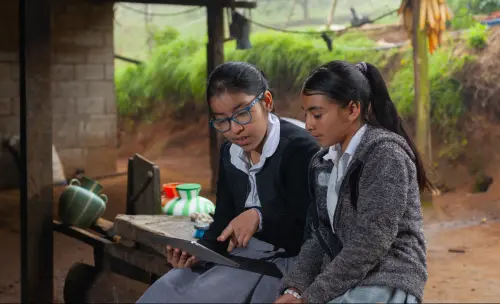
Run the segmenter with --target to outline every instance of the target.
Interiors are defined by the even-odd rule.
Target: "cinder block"
[[[105,99],[114,99],[115,97],[115,90],[114,81],[91,81],[93,82],[88,82],[88,96],[91,97],[102,97]]]
[[[19,117],[15,116],[7,116],[0,118],[0,132],[6,134],[14,134],[18,135],[20,131],[20,124]]]
[[[86,63],[86,53],[78,50],[58,50],[56,49],[53,53],[53,63],[58,63],[62,64],[69,63]]]
[[[0,62],[0,79],[10,79],[11,77],[11,63],[5,62]]]
[[[51,74],[52,80],[57,81],[57,80],[70,81],[75,79],[75,69],[73,64],[53,64],[51,67]]]
[[[106,64],[105,67],[105,78],[106,80],[110,80],[114,81],[114,75],[115,71],[114,68],[114,64]]]
[[[18,97],[19,95],[19,83],[8,78],[6,79],[0,79],[0,98],[7,98]]]
[[[105,99],[102,97],[88,97],[86,98],[79,98],[76,100],[76,104],[78,113],[87,114],[104,114],[106,110],[106,106]]]
[[[103,33],[98,31],[92,30],[84,30],[76,32],[73,40],[75,45],[83,46],[88,47],[100,47],[104,46],[105,42],[105,37]]]
[[[100,64],[86,64],[84,65],[77,65],[75,66],[76,72],[76,79],[79,80],[102,80],[105,78],[104,75],[104,65]]]
[[[95,147],[104,146],[108,144],[108,139],[112,138],[113,134],[116,134],[116,115],[91,115],[89,119],[86,119],[80,122],[80,126],[79,130],[80,134],[80,142],[83,146],[88,147]]]
[[[18,62],[18,52],[6,51],[0,49],[0,61],[3,62]],[[16,48],[17,50],[17,47]]]
[[[97,64],[110,64],[114,62],[114,55],[113,48],[112,48],[106,47],[108,48],[104,48],[90,49],[87,54],[87,61],[88,63]]]
[[[11,64],[10,62],[11,74],[11,78],[16,81],[19,80],[20,71],[19,66],[20,65],[16,62],[12,62]]]
[[[114,146],[108,145],[109,146],[102,147],[88,148],[87,151],[85,167],[86,174],[90,176],[101,176],[115,173],[117,169],[117,165],[118,151]]]
[[[64,148],[72,148],[81,147],[79,135],[79,125],[80,117],[73,115],[68,115],[63,117],[59,117],[55,116],[53,119],[53,140],[57,147]]]
[[[54,117],[59,116],[75,115],[76,113],[76,98],[72,97],[54,97],[52,98],[53,106],[53,113]]]
[[[85,168],[85,163],[87,155],[87,150],[84,148],[68,148],[60,147],[56,142],[55,145],[65,172],[66,176],[70,176],[74,174],[77,168]]]
[[[87,97],[87,83],[80,81],[53,81],[52,84],[52,97]]]
[[[12,115],[12,99],[10,98],[0,98],[0,116],[4,116]],[[0,118],[1,120],[1,117]]]
[[[116,99],[114,98],[112,99],[106,99],[106,113],[109,114],[116,114],[117,112],[117,106]]]

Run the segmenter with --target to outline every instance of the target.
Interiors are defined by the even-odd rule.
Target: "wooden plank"
[[[208,6],[213,3],[216,2],[224,7],[247,8],[256,8],[257,4],[256,1],[241,1],[221,0],[217,1],[213,0],[131,0],[133,1],[127,0],[117,0],[114,2],[122,2],[141,3],[156,4],[175,5],[198,6]]]
[[[224,15],[222,6],[210,5],[207,8],[207,25],[208,33],[207,56],[207,78],[216,67],[224,62]],[[211,188],[212,192],[216,192],[216,186],[218,174],[219,156],[220,146],[222,142],[220,134],[211,127],[209,125],[209,140],[210,164],[212,173],[211,178]]]
[[[136,242],[149,247],[153,249],[160,254],[165,255],[163,246],[150,243],[147,239],[148,236],[153,235],[162,235],[189,240],[196,240],[193,236],[195,230],[194,228],[194,224],[188,217],[159,215],[123,215],[118,215],[114,220],[116,232],[121,238],[121,242],[125,242],[128,240]]]
[[[21,303],[28,303],[39,302],[48,303],[53,302],[53,243],[52,220],[52,107],[50,85],[51,44],[51,15],[50,0],[19,0],[20,35],[19,50],[20,80],[20,120],[21,156]]]
[[[129,162],[127,193],[127,208],[126,213],[131,214],[161,214],[161,196],[160,173],[159,167],[142,156],[136,153],[135,155]]]
[[[152,273],[158,276],[161,276],[169,271],[172,267],[167,261],[164,255],[159,254],[154,252],[147,252],[138,249],[134,247],[130,247],[120,244],[108,244],[105,248],[106,253],[112,257],[122,261],[128,264],[138,268],[148,273]],[[129,273],[128,277],[133,277],[133,275]]]

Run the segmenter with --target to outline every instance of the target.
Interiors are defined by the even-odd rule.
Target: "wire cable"
[[[202,8],[203,7],[196,7],[177,12],[173,13],[149,13],[145,11],[129,6],[125,4],[120,4],[119,6],[128,10],[141,14],[151,16],[164,16],[162,17],[171,16],[175,16],[190,13],[198,10]]]
[[[317,35],[325,32],[328,33],[337,33],[346,31],[353,28],[359,27],[366,24],[371,23],[386,17],[395,13],[398,10],[396,9],[385,13],[373,19],[368,20],[359,24],[353,25],[348,26],[340,30],[336,31],[327,29],[322,31],[309,31],[289,30],[275,27],[263,24],[253,20],[245,17],[249,22],[263,28],[270,30],[277,31],[285,33],[298,34],[304,34]]]

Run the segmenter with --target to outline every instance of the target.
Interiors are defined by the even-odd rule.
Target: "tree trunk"
[[[294,3],[293,1],[292,6],[288,16],[287,20],[285,24],[285,27],[287,27],[293,16],[294,11],[296,6],[298,2],[298,0],[294,0]]]
[[[332,0],[332,2],[327,19],[327,29],[330,29],[331,24],[332,25],[335,12],[335,11],[337,4],[338,1],[336,0]]]
[[[309,20],[309,0],[303,0],[302,4],[303,8],[303,19],[305,20]]]
[[[426,168],[432,168],[431,126],[430,115],[430,109],[431,105],[430,98],[430,85],[429,80],[427,36],[425,30],[420,30],[419,25],[419,14],[420,0],[412,0],[413,14],[413,33],[412,37],[413,47],[414,77],[415,98],[416,130],[416,144],[421,155]],[[422,203],[432,202],[432,197],[429,192],[422,195]]]

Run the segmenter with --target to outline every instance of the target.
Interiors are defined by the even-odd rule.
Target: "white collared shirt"
[[[323,160],[331,160],[334,164],[328,183],[327,198],[327,208],[332,230],[334,230],[333,225],[333,218],[338,201],[339,190],[343,179],[346,173],[347,169],[358,146],[366,130],[366,125],[364,125],[354,135],[348,145],[344,153],[342,154],[341,145],[337,144],[329,148],[329,152],[323,156]]]
[[[275,115],[269,112],[268,117],[268,129],[263,148],[263,150],[258,163],[254,164],[250,160],[247,154],[241,147],[235,144],[231,144],[230,151],[231,163],[237,168],[245,173],[249,176],[250,186],[250,191],[245,204],[245,208],[262,207],[258,195],[256,181],[256,175],[264,165],[267,158],[271,157],[277,149],[280,139],[280,123],[279,118]],[[262,215],[261,217],[261,224],[262,222]]]

